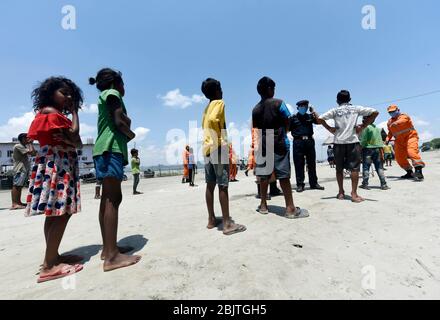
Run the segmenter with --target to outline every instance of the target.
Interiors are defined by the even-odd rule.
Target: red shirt
[[[61,113],[57,113],[45,114],[38,113],[32,123],[30,127],[28,132],[28,136],[30,139],[39,141],[40,146],[53,145],[51,146],[58,145],[66,146],[65,144],[58,142],[53,139],[53,134],[60,129],[66,129],[71,128],[72,124],[71,120]]]

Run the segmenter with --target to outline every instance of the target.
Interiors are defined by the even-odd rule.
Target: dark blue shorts
[[[124,156],[120,153],[115,153],[107,152],[99,156],[94,157],[94,161],[96,173],[97,180],[101,181],[107,178],[115,178],[118,180],[123,181],[124,173]]]

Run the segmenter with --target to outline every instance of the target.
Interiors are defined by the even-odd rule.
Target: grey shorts
[[[275,172],[276,180],[291,179],[291,174],[290,153],[288,152],[284,155],[279,155],[274,152],[274,160],[273,167],[266,167],[266,163],[260,164],[257,163],[255,170],[256,176],[262,180],[269,180],[273,172]]]
[[[352,144],[335,144],[334,149],[336,169],[337,172],[341,172],[345,169],[354,172],[359,172],[361,163],[362,153],[362,148],[360,143],[354,143]]]
[[[28,175],[27,173],[19,172],[15,174],[13,178],[13,186],[18,187],[24,187],[28,179]]]
[[[229,158],[225,158],[230,154],[223,150],[224,154],[222,158],[222,156],[219,149],[216,157],[209,156],[205,157],[205,177],[206,183],[212,184],[213,183],[223,187],[229,187],[229,174],[230,170],[229,165]]]

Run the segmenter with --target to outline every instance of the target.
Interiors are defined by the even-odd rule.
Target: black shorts
[[[262,180],[270,180],[272,173],[275,172],[276,180],[291,179],[290,153],[288,152],[283,155],[280,155],[274,152],[274,161],[273,166],[269,167],[271,165],[265,163],[261,164],[257,163],[255,170],[256,176]]]
[[[336,169],[337,172],[342,172],[344,169],[355,172],[359,172],[361,163],[362,155],[362,148],[359,142],[352,144],[334,144],[334,150]]]

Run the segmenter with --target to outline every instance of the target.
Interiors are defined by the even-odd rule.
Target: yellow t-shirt
[[[227,134],[226,129],[225,110],[225,105],[223,100],[215,100],[210,102],[204,112],[202,123],[202,128],[204,132],[203,152],[205,156],[209,156],[213,152],[220,147],[227,145]]]
[[[386,145],[382,148],[384,149],[384,153],[387,154],[392,154],[392,146],[390,145]]]

